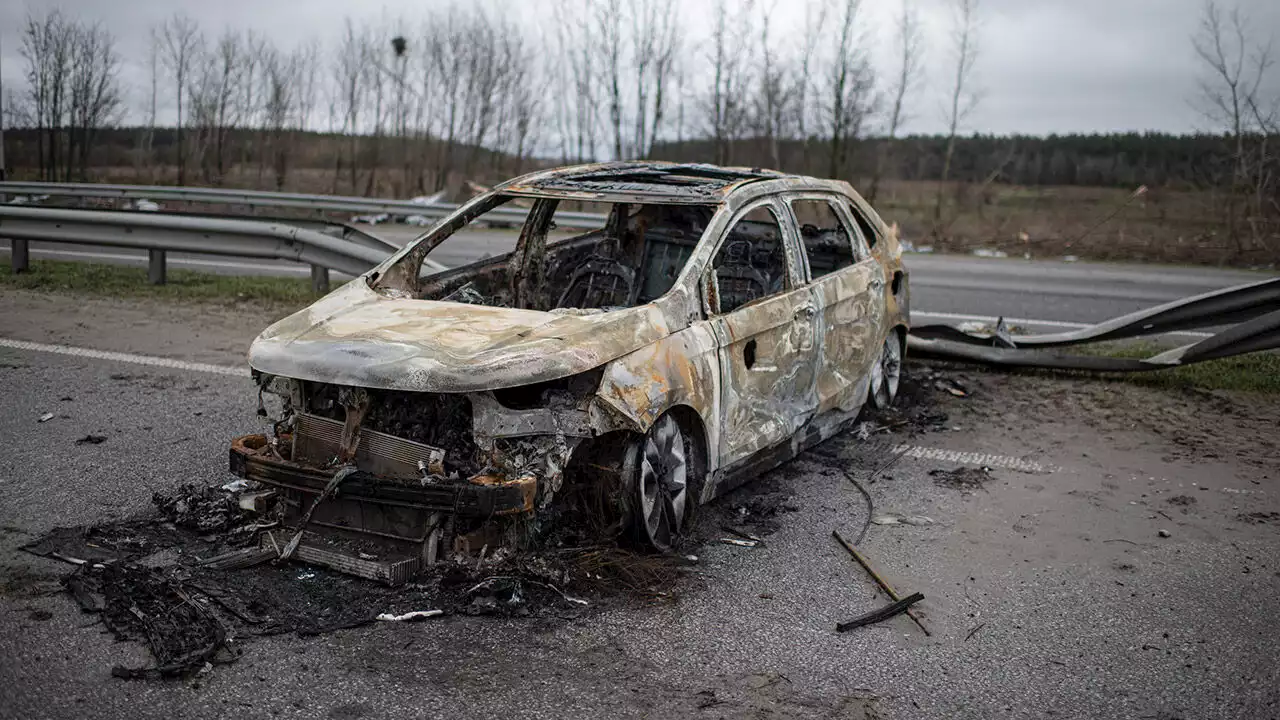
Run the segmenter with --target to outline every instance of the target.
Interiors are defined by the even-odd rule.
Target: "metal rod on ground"
[[[319,294],[328,294],[330,286],[329,270],[321,266],[312,264],[311,267],[311,278],[313,291]]]
[[[11,239],[11,273],[16,274],[29,271],[29,242],[24,239]]]
[[[896,602],[903,599],[872,567],[867,559],[851,544],[844,539],[837,530],[833,530],[832,535],[853,557],[868,573],[888,596],[892,600]],[[904,611],[926,635],[931,637],[931,633],[923,623],[909,607]]]
[[[166,283],[166,250],[148,249],[148,281],[154,285],[162,285]]]

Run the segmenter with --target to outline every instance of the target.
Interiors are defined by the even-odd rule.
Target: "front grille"
[[[362,427],[355,457],[356,467],[372,474],[399,479],[416,479],[422,476],[420,465],[438,470],[443,467],[444,451],[438,448]],[[339,455],[343,428],[342,422],[306,413],[298,413],[294,438],[294,459],[303,463],[322,466],[327,465]]]

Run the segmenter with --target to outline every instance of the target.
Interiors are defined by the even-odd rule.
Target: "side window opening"
[[[525,221],[512,227],[497,227],[483,215],[438,240],[428,253],[432,260],[453,244],[456,254],[466,254],[468,246],[475,246],[468,264],[421,279],[416,298],[547,311],[609,311],[648,303],[669,291],[694,250],[716,208],[710,206],[591,202],[556,198],[534,200]],[[505,198],[500,207],[519,210],[527,200]],[[523,238],[524,252],[516,241]]]
[[[849,230],[830,202],[825,200],[793,200],[791,206],[797,221],[813,280],[854,264],[856,260],[853,249],[853,241]]]
[[[729,231],[712,264],[714,268],[719,314],[728,313],[756,300],[787,290],[787,268],[781,224],[771,208],[763,206],[750,211],[740,218]]]
[[[869,248],[874,248],[878,240],[878,235],[874,228],[865,216],[855,204],[851,202],[846,202],[845,204],[858,226],[859,230],[867,242]]]

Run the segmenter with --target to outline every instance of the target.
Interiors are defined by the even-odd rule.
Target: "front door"
[[[789,204],[801,237],[811,285],[818,303],[824,340],[818,374],[817,393],[819,414],[834,409],[853,411],[865,400],[863,379],[869,375],[872,362],[878,361],[881,349],[880,336],[885,308],[883,269],[871,255],[867,244],[844,215],[845,206],[832,196],[814,195],[790,198]]]
[[[778,201],[766,200],[743,209],[734,218],[720,244],[704,284],[711,321],[717,339],[721,377],[721,465],[727,467],[755,453],[785,441],[811,418],[816,409],[817,366],[821,348],[818,307],[802,276],[798,242],[788,216]]]

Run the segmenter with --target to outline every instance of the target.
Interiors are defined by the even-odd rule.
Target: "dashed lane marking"
[[[247,367],[235,367],[204,363],[191,362],[161,357],[99,350],[70,346],[31,342],[4,338],[0,338],[0,347],[7,348],[72,356],[180,370],[241,377],[248,377],[250,373]]]
[[[941,448],[933,448],[903,444],[896,447],[895,451],[912,458],[952,462],[964,465],[985,466],[995,468],[1004,468],[1033,473],[1049,473],[1055,471],[1055,467],[1015,457],[995,454],[949,450]]]

